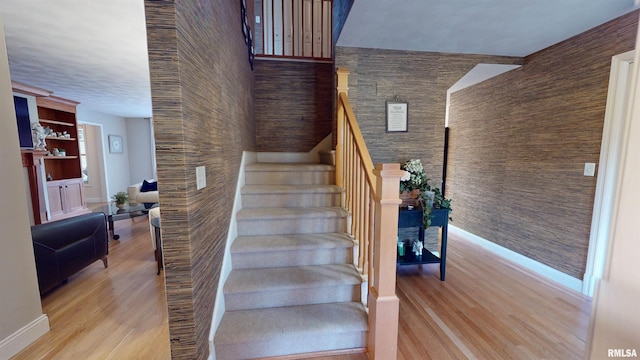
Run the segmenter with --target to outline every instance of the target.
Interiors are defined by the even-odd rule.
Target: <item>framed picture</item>
[[[395,101],[386,101],[386,132],[408,132],[408,103],[394,100]]]
[[[109,149],[110,153],[122,153],[123,151],[123,141],[121,136],[115,135],[108,135],[109,145]]]

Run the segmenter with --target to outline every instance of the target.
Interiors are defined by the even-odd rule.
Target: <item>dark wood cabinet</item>
[[[447,239],[448,228],[449,210],[445,209],[433,209],[431,217],[431,226],[439,226],[442,230],[442,239],[439,257],[424,248],[421,256],[416,255],[411,251],[411,247],[405,245],[405,256],[398,256],[397,261],[397,265],[409,265],[433,263],[440,263],[440,277],[441,281],[445,280],[446,259]],[[421,209],[408,210],[404,208],[399,209],[398,228],[418,228],[418,236],[417,240],[424,244],[424,232],[423,213]]]

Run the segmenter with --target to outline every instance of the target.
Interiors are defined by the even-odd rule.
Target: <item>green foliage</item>
[[[128,194],[125,192],[120,191],[113,195],[112,198],[116,203],[117,204],[124,204],[128,202]]]
[[[420,205],[423,211],[423,218],[425,229],[431,225],[431,221],[432,209],[448,209],[450,213],[452,211],[451,204],[452,200],[445,198],[442,194],[440,189],[436,187],[430,187],[429,191],[420,193],[419,200]],[[449,216],[450,221],[454,220]],[[433,195],[433,198],[430,196]]]
[[[439,188],[431,186],[427,177],[420,159],[411,159],[401,165],[401,169],[406,171],[406,175],[401,178],[400,185],[400,192],[407,191],[419,190],[418,202],[423,211],[423,219],[425,228],[431,226],[431,219],[432,209],[447,209],[452,212],[451,204],[452,200],[445,198]],[[448,218],[452,221],[452,217]]]

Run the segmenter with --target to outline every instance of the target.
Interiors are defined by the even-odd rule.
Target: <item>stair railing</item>
[[[260,16],[260,11],[263,20],[261,24],[256,24],[256,36],[255,49],[258,57],[267,58],[290,58],[313,59],[320,61],[324,61],[332,59],[333,0],[262,0],[256,4],[256,15]]]
[[[398,219],[399,193],[399,182],[404,173],[398,164],[378,164],[375,169],[348,97],[348,70],[340,67],[337,71],[338,78],[336,165],[336,184],[343,188],[342,205],[351,213],[351,221],[348,230],[358,243],[358,257],[356,263],[361,273],[368,277],[367,305],[369,309],[369,327],[368,350],[370,359],[396,359],[399,309],[399,300],[395,293]]]

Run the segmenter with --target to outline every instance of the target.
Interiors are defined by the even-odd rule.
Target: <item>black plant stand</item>
[[[440,257],[427,250],[425,246],[422,255],[416,256],[409,247],[405,251],[405,256],[397,256],[397,265],[411,265],[433,263],[440,263],[440,280],[445,282],[446,255],[448,226],[449,209],[432,209],[431,222],[431,226],[438,226],[442,228],[442,240],[440,252]],[[398,228],[404,228],[415,227],[419,228],[418,236],[418,240],[424,244],[424,235],[423,214],[422,209],[417,209],[409,210],[404,208],[400,208],[399,213]]]

